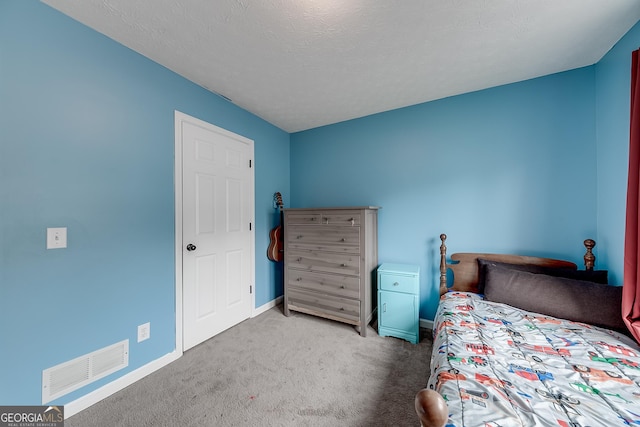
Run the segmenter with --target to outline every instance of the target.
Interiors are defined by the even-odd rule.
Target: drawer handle
[[[314,217],[313,217],[309,220],[314,221],[317,219]]]
[[[393,286],[399,286],[399,282],[395,282],[394,281]]]
[[[301,235],[298,235],[297,234],[296,239],[300,239],[304,236]]]
[[[299,282],[303,280],[301,279],[303,278],[299,277],[295,280]]]
[[[351,224],[351,226],[353,226],[355,221],[354,218],[352,218],[349,220]]]
[[[341,289],[345,289],[345,286],[343,285],[340,286]]]
[[[329,224],[329,218],[326,218],[325,223],[325,224]]]
[[[386,303],[384,303],[383,306],[383,312],[386,312]]]
[[[345,238],[340,238],[342,239],[339,241],[344,242],[347,240]]]
[[[346,310],[342,307],[341,306],[340,311],[344,311]]]
[[[301,262],[302,260],[303,259],[299,257],[298,259],[297,257],[297,262]]]
[[[343,264],[342,262],[341,267],[346,267],[347,266],[344,262]]]

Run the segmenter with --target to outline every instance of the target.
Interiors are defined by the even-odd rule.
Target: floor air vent
[[[42,405],[55,399],[128,366],[129,350],[129,339],[120,342],[72,360],[44,370],[42,382]]]

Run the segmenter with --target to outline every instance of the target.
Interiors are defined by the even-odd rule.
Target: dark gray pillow
[[[490,265],[538,274],[543,274],[551,276],[568,278],[573,279],[593,282],[603,284],[608,284],[608,270],[579,270],[567,268],[557,268],[534,265],[512,264],[477,258],[479,273],[478,287],[479,293],[483,293],[485,285],[486,270],[486,266]]]
[[[621,305],[622,299],[622,287],[605,285],[597,283],[514,270],[495,265],[487,264],[485,268],[485,287],[484,291],[486,300],[503,303],[525,310],[574,321],[587,323],[624,332],[628,331],[622,319]]]

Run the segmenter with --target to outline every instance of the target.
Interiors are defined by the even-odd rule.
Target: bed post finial
[[[420,421],[421,427],[445,427],[448,420],[448,408],[445,401],[442,396],[433,390],[427,389],[422,389],[415,395],[415,409]]]
[[[590,271],[594,269],[595,261],[596,257],[593,255],[592,250],[595,247],[596,243],[593,239],[584,239],[584,245],[587,250],[584,256],[584,262],[586,270]]]
[[[440,235],[441,244],[440,249],[440,294],[447,293],[447,279],[446,274],[447,276],[446,255],[446,247],[445,242],[447,237],[444,233]]]

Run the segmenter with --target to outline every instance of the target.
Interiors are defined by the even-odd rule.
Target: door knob
[[[186,247],[187,251],[194,251],[196,248],[196,246],[192,244],[188,244]]]

